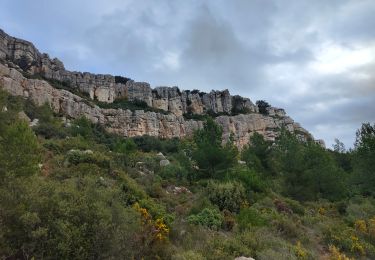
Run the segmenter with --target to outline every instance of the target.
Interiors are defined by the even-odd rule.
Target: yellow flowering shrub
[[[331,230],[327,237],[327,243],[334,245],[344,252],[349,253],[349,252],[358,256],[372,256],[374,251],[371,246],[371,244],[366,241],[366,237],[368,237],[368,234],[359,232],[360,229],[364,230],[363,227],[363,222],[356,222],[355,229],[350,228],[342,229]]]
[[[296,245],[294,247],[295,254],[298,259],[302,260],[307,259],[307,253],[306,251],[302,246],[300,242],[301,241],[297,241]]]
[[[134,203],[133,207],[136,211],[140,213],[141,216],[144,233],[144,237],[142,239],[143,241],[147,241],[147,243],[153,243],[157,241],[162,241],[166,240],[169,234],[169,229],[165,223],[164,222],[162,218],[159,218],[154,221],[153,221],[151,216],[147,210],[146,208],[142,208],[138,203]]]
[[[155,237],[158,241],[162,241],[167,239],[169,233],[169,229],[165,223],[164,223],[163,219],[159,218],[155,221],[154,226],[156,231],[155,232]]]
[[[368,235],[369,233],[370,238],[375,239],[375,216],[371,218],[368,222]]]
[[[353,260],[353,259],[348,257],[344,254],[339,251],[334,245],[330,245],[329,248],[330,256],[329,260]]]
[[[360,253],[358,254],[364,255],[365,253],[365,251],[363,245],[359,242],[359,238],[357,236],[353,235],[351,237],[352,243],[351,247],[351,251],[355,253]]]
[[[363,220],[357,220],[354,225],[356,230],[362,233],[367,233],[367,226],[365,221]]]

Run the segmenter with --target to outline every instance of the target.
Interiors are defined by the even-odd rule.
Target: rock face
[[[235,144],[241,147],[248,143],[249,137],[255,132],[262,134],[269,140],[274,140],[277,135],[277,129],[284,127],[290,131],[299,133],[302,139],[311,138],[310,134],[297,123],[287,116],[283,109],[268,107],[268,115],[259,114],[258,108],[249,99],[238,96],[231,96],[228,90],[205,93],[195,90],[180,91],[179,87],[157,87],[152,89],[148,83],[135,81],[119,76],[74,72],[66,70],[62,62],[55,58],[51,60],[47,54],[41,54],[32,43],[12,37],[0,30],[0,86],[12,94],[32,99],[38,106],[48,102],[54,111],[64,115],[69,118],[77,118],[84,115],[93,122],[104,125],[108,131],[129,137],[145,135],[167,138],[191,136],[195,129],[203,127],[203,122],[198,120],[186,120],[183,114],[192,115],[210,114],[216,116],[215,120],[223,127],[223,141],[227,140],[232,135]],[[148,106],[170,112],[168,114],[152,112],[146,112],[142,110],[102,109],[91,102],[72,93],[77,90],[98,101],[110,103],[119,98],[125,98],[130,101],[144,101]],[[55,80],[65,84],[68,90],[57,89],[51,86],[46,80]],[[37,76],[45,80],[31,78]]]
[[[231,114],[233,105],[242,107],[254,112],[258,109],[249,99],[245,99],[238,96],[234,97],[230,95],[228,90],[205,93],[197,91],[185,91],[181,92],[177,87],[158,87],[152,90],[148,83],[142,82],[136,82],[124,77],[108,75],[74,72],[66,70],[62,62],[56,58],[52,59],[46,54],[41,54],[32,43],[19,39],[10,36],[0,29],[0,59],[11,62],[18,65],[23,70],[32,75],[38,75],[48,79],[57,80],[63,82],[71,87],[89,95],[91,99],[96,99],[102,102],[112,103],[117,98],[126,98],[131,101],[136,99],[146,102],[148,106],[171,112],[178,116],[185,114],[203,114],[207,112]]]
[[[81,116],[85,116],[93,122],[103,124],[108,131],[129,137],[145,135],[155,136],[163,138],[183,137],[187,135],[191,135],[194,130],[203,126],[201,121],[186,120],[181,116],[177,116],[173,114],[164,114],[139,110],[134,111],[118,109],[102,109],[95,105],[91,104],[84,99],[68,91],[56,89],[45,81],[36,79],[26,79],[20,72],[13,68],[0,64],[0,86],[13,95],[22,96],[30,99],[38,105],[48,103],[55,112],[63,114],[68,117],[73,118],[77,118]]]

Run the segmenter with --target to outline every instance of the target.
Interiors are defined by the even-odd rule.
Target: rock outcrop
[[[52,59],[46,54],[42,54],[37,50],[33,44],[27,41],[15,38],[8,35],[0,29],[0,59],[17,64],[25,71],[32,75],[39,75],[47,79],[57,80],[63,82],[71,87],[89,95],[91,99],[96,99],[102,102],[112,103],[117,98],[126,98],[131,101],[136,99],[146,102],[148,106],[171,112],[179,116],[185,114],[203,114],[209,112],[231,114],[233,106],[256,112],[258,108],[248,99],[237,96],[234,97],[230,95],[228,90],[205,93],[197,91],[185,91],[181,92],[177,87],[159,87],[152,89],[148,83],[142,82],[136,82],[125,77],[108,75],[74,72],[66,70],[62,62],[56,58]]]
[[[108,75],[74,72],[66,70],[62,62],[55,58],[51,60],[47,54],[41,54],[32,43],[12,37],[0,30],[0,86],[12,94],[32,99],[38,106],[48,102],[54,111],[69,118],[77,118],[84,115],[93,122],[101,124],[109,131],[120,135],[129,137],[145,135],[167,138],[191,136],[195,129],[203,127],[203,122],[198,120],[188,120],[182,115],[194,115],[211,114],[223,128],[223,140],[227,141],[231,135],[236,145],[240,147],[248,143],[249,137],[255,132],[262,134],[269,140],[274,140],[280,127],[284,127],[291,132],[297,132],[304,139],[312,137],[308,132],[286,115],[283,109],[270,107],[267,111],[268,115],[260,114],[258,108],[249,99],[238,96],[231,96],[228,90],[204,93],[197,90],[189,91],[182,91],[177,87],[157,87],[152,89],[149,83],[137,82],[124,77]],[[89,99],[110,103],[119,98],[125,98],[130,101],[144,101],[148,106],[169,112],[169,113],[146,112],[142,110],[102,109]],[[47,82],[53,80],[66,84],[67,89],[56,89]],[[91,98],[85,99],[72,93],[78,91],[86,94]],[[33,79],[37,77],[42,79]]]

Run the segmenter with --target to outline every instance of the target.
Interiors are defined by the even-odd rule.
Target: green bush
[[[162,167],[159,173],[160,176],[164,179],[168,179],[172,180],[177,178],[176,177],[180,174],[181,175],[186,175],[180,172],[184,169],[174,164],[169,164],[168,166]]]
[[[304,215],[305,213],[305,209],[301,203],[295,200],[290,199],[286,198],[285,201],[289,206],[291,210],[292,210],[294,214],[295,213],[299,215]]]
[[[143,136],[138,136],[133,138],[133,140],[140,150],[147,152],[155,151],[165,153],[163,154],[174,153],[178,151],[179,151],[179,141],[177,138],[169,139],[161,139],[156,137],[145,135]]]
[[[267,186],[265,182],[258,173],[251,169],[249,169],[245,167],[237,167],[232,169],[229,173],[228,178],[229,180],[233,180],[241,182],[248,192],[252,191],[255,192],[264,192]]]
[[[270,151],[271,143],[270,141],[266,141],[262,135],[256,132],[249,138],[249,145],[245,146],[241,154],[242,160],[244,160],[249,168],[254,170],[258,172],[265,172],[269,167],[268,163]]]
[[[132,179],[125,174],[120,175],[120,191],[121,191],[119,199],[127,206],[131,206],[135,203],[147,198],[147,196],[144,190]]]
[[[90,150],[83,151],[79,150],[70,150],[66,156],[67,161],[71,164],[73,165],[77,165],[81,163],[88,163],[95,164],[101,167],[105,168],[109,168],[110,163],[109,159],[101,154],[95,153]]]
[[[233,259],[240,256],[254,256],[254,250],[242,240],[242,237],[235,237],[231,236],[231,237],[220,235],[213,235],[210,241],[209,240],[204,250],[204,256],[208,259]]]
[[[267,102],[263,100],[259,100],[257,101],[256,102],[257,107],[258,105],[259,113],[266,115],[268,114],[268,113],[267,109],[272,106]]]
[[[172,256],[172,260],[205,260],[205,259],[202,255],[197,252],[195,252],[190,250],[185,252],[180,252]]]
[[[158,109],[148,106],[146,102],[142,100],[135,99],[135,100],[130,101],[126,98],[119,98],[114,100],[115,101],[111,103],[96,101],[95,102],[99,107],[109,109],[109,108],[114,109],[119,109],[135,111],[136,110],[143,110],[147,112],[153,112],[165,114],[169,114],[169,112],[161,109]]]
[[[36,258],[61,259],[94,259],[112,257],[119,259],[131,259],[135,257],[140,258],[138,249],[143,243],[135,237],[141,232],[140,220],[137,213],[131,208],[124,207],[118,199],[119,191],[115,188],[108,188],[97,184],[97,178],[87,177],[81,179],[78,186],[75,178],[60,183],[42,180],[36,177],[23,181],[8,183],[8,187],[0,187],[0,207],[5,210],[0,211],[0,222],[8,228],[1,231],[0,255],[16,259],[26,255]],[[13,190],[22,193],[22,197],[8,191]]]
[[[201,225],[207,227],[211,229],[217,230],[222,226],[224,218],[223,217],[221,213],[216,209],[205,208],[199,213],[195,215],[190,215],[188,218],[188,222],[192,224]]]
[[[70,129],[70,134],[74,137],[82,136],[89,143],[93,143],[102,144],[106,146],[107,148],[112,149],[117,145],[122,138],[116,135],[108,133],[102,125],[93,123],[84,117],[80,117],[72,122]]]
[[[51,151],[55,154],[59,154],[62,153],[62,149],[61,145],[54,140],[47,140],[43,143],[43,147],[50,151]]]
[[[133,139],[127,138],[123,138],[121,139],[120,139],[114,144],[113,151],[118,153],[125,154],[129,154],[135,152],[137,148],[137,146],[134,141]]]
[[[41,123],[34,127],[33,129],[38,136],[42,136],[47,139],[56,138],[64,138],[66,137],[66,133],[65,129],[63,129],[61,125],[57,124],[53,124]]]
[[[282,215],[273,220],[272,225],[276,232],[278,232],[286,238],[289,239],[298,239],[303,237],[303,233],[302,226],[295,221],[295,220],[288,216]]]
[[[40,147],[38,143],[35,135],[26,122],[22,121],[16,121],[9,126],[5,128],[3,133],[0,133],[0,183],[6,177],[15,177],[28,176],[36,173],[39,169],[38,165],[41,161]]]
[[[350,223],[354,223],[356,220],[361,219],[368,219],[374,216],[375,216],[375,199],[358,196],[351,198],[347,203],[346,201],[346,214],[345,219]]]
[[[219,182],[210,182],[207,188],[207,192],[209,200],[214,204],[218,206],[220,210],[224,210],[224,209],[228,210],[232,212],[238,212],[243,205],[246,205],[247,201],[246,200],[246,193],[243,185],[237,182],[217,183]]]
[[[243,208],[241,210],[237,216],[237,222],[240,229],[241,230],[245,230],[252,227],[257,227],[266,225],[267,223],[266,221],[258,211],[252,208]]]

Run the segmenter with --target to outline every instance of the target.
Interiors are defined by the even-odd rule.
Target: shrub
[[[19,57],[15,62],[22,70],[26,72],[32,65],[32,63],[29,58],[25,55],[23,55]]]
[[[40,123],[40,124],[34,127],[33,128],[33,129],[38,136],[42,136],[47,139],[56,138],[64,138],[66,137],[66,133],[62,127],[60,126],[62,125],[44,123]]]
[[[147,197],[146,193],[139,186],[135,181],[123,173],[120,177],[120,199],[124,204],[128,206],[132,205],[137,202]]]
[[[331,245],[329,246],[330,258],[328,259],[333,260],[353,260],[353,259],[348,257],[344,254],[340,252],[338,248],[333,245]]]
[[[237,222],[239,226],[240,230],[245,230],[251,227],[257,227],[266,225],[266,221],[261,215],[258,211],[252,208],[242,208],[240,212],[237,217]]]
[[[0,211],[0,222],[8,228],[1,230],[0,255],[16,259],[32,256],[36,259],[44,258],[53,259],[90,259],[97,258],[102,259],[111,256],[117,259],[132,259],[138,254],[141,243],[135,239],[141,230],[137,213],[130,208],[125,208],[117,198],[119,191],[115,188],[109,188],[97,185],[97,177],[85,177],[79,180],[79,186],[77,180],[73,178],[62,182],[53,182],[34,176],[23,182],[13,183],[12,189],[18,193],[22,191],[22,196],[14,196],[4,187],[0,187],[0,207],[5,210]]]
[[[224,219],[220,212],[221,211],[219,211],[215,209],[205,208],[199,213],[195,215],[190,215],[188,218],[189,223],[200,225],[207,227],[211,229],[218,230],[222,225]]]
[[[178,165],[174,164],[171,164],[164,167],[160,170],[159,175],[164,179],[174,179],[179,178],[180,180],[183,176],[187,176],[187,174],[186,170]]]
[[[118,83],[125,84],[131,79],[126,77],[120,76],[115,76],[115,82],[116,84]]]
[[[205,121],[209,116],[205,114],[194,114],[190,112],[186,113],[183,114],[184,119],[188,120],[192,119],[194,120]]]
[[[0,183],[5,176],[12,177],[30,176],[38,171],[38,165],[41,161],[40,150],[36,137],[25,121],[16,121],[5,129],[4,133],[0,133]]]
[[[169,114],[169,112],[161,109],[157,109],[149,106],[148,105],[145,101],[137,99],[131,100],[126,99],[128,98],[117,98],[119,99],[115,99],[113,103],[101,102],[96,100],[95,102],[99,107],[109,109],[119,109],[135,111],[136,110],[142,110],[148,112],[153,112],[165,114]]]
[[[243,185],[237,182],[217,183],[219,182],[210,182],[207,188],[208,197],[211,202],[219,207],[220,211],[226,209],[232,212],[238,212],[242,206],[246,205],[247,201],[246,200],[246,194]]]
[[[254,171],[254,170],[242,167],[236,167],[238,168],[234,168],[229,172],[228,179],[231,180],[238,181],[242,183],[248,192],[250,191],[257,192],[264,192],[267,186],[265,182],[260,176],[259,174]]]
[[[352,197],[347,204],[346,211],[346,218],[349,222],[353,223],[358,219],[368,219],[375,215],[375,200],[371,198],[356,197]]]
[[[164,222],[168,225],[170,225],[173,221],[175,217],[174,216],[174,215],[167,213],[166,210],[165,206],[162,204],[156,203],[156,201],[150,198],[146,198],[139,200],[139,203],[140,207],[147,209],[152,218],[157,219],[163,219]]]
[[[70,150],[66,156],[67,161],[71,164],[73,165],[77,165],[81,163],[88,163],[95,164],[101,167],[105,168],[109,168],[109,163],[110,165],[109,159],[101,154],[95,153],[94,153],[90,150],[83,151],[77,150]]]
[[[180,142],[177,138],[169,139],[160,139],[156,137],[145,135],[143,136],[134,137],[133,140],[140,150],[147,152],[155,151],[165,153],[174,153],[180,150],[179,149]]]
[[[195,252],[190,250],[185,252],[180,252],[172,256],[172,260],[204,260],[207,258],[205,258],[200,254],[197,252]]]
[[[204,256],[208,259],[212,260],[217,259],[233,259],[240,256],[253,256],[253,250],[246,245],[239,237],[231,237],[220,235],[214,235],[204,248]]]
[[[259,111],[262,115],[263,114],[267,115],[268,113],[267,108],[271,107],[269,106],[271,105],[267,102],[263,100],[259,100],[257,101],[256,102],[257,107],[258,105]]]
[[[55,154],[60,154],[62,151],[62,149],[60,145],[53,140],[47,140],[43,143],[43,147],[49,150],[50,151],[51,151]]]
[[[295,200],[290,199],[286,198],[285,201],[289,206],[292,211],[297,214],[302,216],[303,215],[305,214],[305,209],[301,204],[301,203]]]
[[[125,154],[129,154],[135,152],[137,147],[133,139],[127,138],[121,138],[114,144],[113,151],[119,153]]]
[[[275,230],[281,234],[286,238],[291,239],[297,239],[302,237],[303,236],[302,227],[300,224],[296,223],[296,221],[288,216],[280,216],[272,222],[272,224]]]

